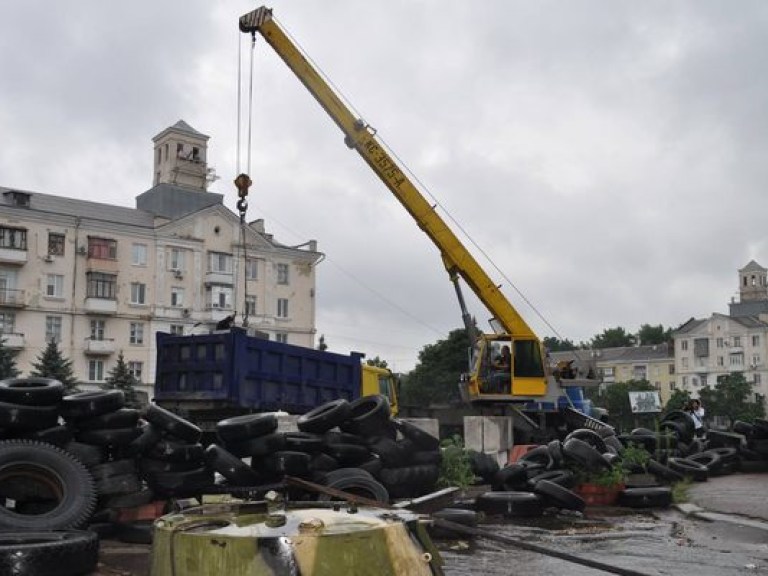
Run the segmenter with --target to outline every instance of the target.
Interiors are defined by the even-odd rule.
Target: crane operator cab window
[[[512,394],[512,378],[541,377],[545,374],[538,341],[533,340],[517,340],[513,342],[501,340],[490,342],[483,359],[484,368],[482,372],[485,376],[481,392],[488,394]]]

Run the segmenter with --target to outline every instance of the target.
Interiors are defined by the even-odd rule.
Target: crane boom
[[[303,54],[272,16],[271,8],[262,7],[240,17],[239,26],[242,33],[260,34],[304,85],[345,135],[345,143],[351,148],[355,149],[393,194],[437,247],[450,277],[460,276],[491,313],[505,332],[503,337],[512,344],[515,367],[512,376],[511,396],[541,397],[547,393],[547,380],[543,366],[541,342],[531,328],[480,265],[396,162],[377,138],[375,129],[356,116]],[[490,359],[482,360],[479,352],[475,355],[476,373],[480,365],[490,365]],[[474,386],[475,395],[481,393],[480,386],[476,380]],[[489,347],[483,352],[488,358],[491,352]],[[492,341],[496,336],[487,336]]]

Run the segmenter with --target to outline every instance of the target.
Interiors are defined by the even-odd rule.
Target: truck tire
[[[619,456],[624,450],[626,448],[619,438],[615,434],[610,436],[603,438],[607,448],[613,448]]]
[[[223,448],[215,444],[211,444],[205,449],[204,456],[208,467],[219,473],[225,478],[234,486],[253,486],[259,483],[258,475],[243,461]]]
[[[735,421],[733,424],[732,429],[734,433],[741,434],[747,437],[753,436],[754,430],[754,426],[746,422],[740,421]]]
[[[276,431],[278,427],[278,420],[276,414],[272,413],[253,413],[234,417],[219,421],[216,426],[216,432],[221,441],[225,444],[239,442],[266,435]]]
[[[328,487],[355,495],[360,496],[383,503],[388,503],[391,498],[386,488],[369,474],[356,474],[361,470],[352,469],[340,469],[335,471],[328,473],[324,485]],[[318,501],[328,501],[338,499],[328,494],[319,494]],[[348,472],[354,470],[355,473]]]
[[[412,441],[419,450],[428,451],[437,451],[440,447],[440,440],[412,423],[401,419],[392,420],[396,429],[406,438]]]
[[[706,467],[709,475],[713,475],[717,473],[722,466],[723,463],[718,453],[713,450],[709,450],[687,457],[687,460],[698,463]]]
[[[706,481],[708,477],[708,470],[706,466],[698,462],[693,461],[688,458],[679,458],[673,457],[668,459],[667,466],[679,473],[696,481]]]
[[[58,405],[62,400],[64,393],[64,385],[59,381],[51,378],[35,377],[27,378],[11,378],[0,380],[0,402],[15,404],[37,406],[47,406]]]
[[[114,447],[130,445],[141,433],[140,429],[136,427],[128,428],[109,428],[94,430],[88,430],[82,431],[76,434],[77,441],[88,444],[100,446],[114,446]]]
[[[369,437],[381,434],[381,429],[389,424],[390,412],[390,406],[387,397],[382,395],[372,395],[359,398],[350,404],[350,414],[348,419],[340,425],[342,431]]]
[[[564,443],[563,450],[566,458],[578,464],[587,470],[593,470],[601,468],[610,468],[610,464],[603,458],[602,454],[593,447],[585,442],[576,438],[571,438]]]
[[[624,506],[637,509],[642,508],[665,508],[670,506],[672,502],[672,495],[671,488],[664,486],[648,487],[627,488],[619,493],[618,502],[621,506]]]
[[[304,432],[284,432],[285,444],[285,450],[290,451],[304,452],[308,454],[315,454],[320,452],[323,447],[323,441],[321,436]]]
[[[498,462],[494,456],[473,450],[468,450],[467,454],[470,462],[470,466],[473,473],[481,478],[486,482],[490,482],[500,469]]]
[[[736,433],[713,430],[709,430],[707,433],[707,449],[716,448],[729,447],[738,448],[745,444],[746,440],[744,436]]]
[[[36,531],[32,532],[0,532],[0,574],[11,576],[75,576],[92,573],[98,562],[99,539],[96,533],[89,531]]]
[[[226,449],[238,457],[249,457],[260,458],[285,448],[286,443],[284,433],[278,433],[274,432],[269,434],[225,445]]]
[[[577,438],[585,442],[602,454],[607,451],[606,444],[602,436],[595,431],[590,429],[582,428],[573,431],[566,436],[564,442],[572,438]]]
[[[513,491],[509,492],[489,492],[479,495],[476,499],[476,506],[478,510],[494,515],[503,515],[509,517],[534,517],[541,516],[544,510],[543,499],[541,496],[530,492],[522,492]]]
[[[550,453],[548,445],[541,445],[534,448],[519,458],[518,462],[523,463],[534,463],[539,464],[544,468],[549,468],[553,466],[553,459]]]
[[[0,492],[7,501],[14,500],[18,505],[31,495],[37,500],[44,499],[50,503],[49,509],[38,514],[20,514],[6,506],[0,507],[0,529],[19,531],[26,530],[63,530],[81,527],[87,523],[96,506],[96,493],[93,480],[84,465],[62,449],[48,444],[24,440],[0,441]]]
[[[91,418],[86,418],[78,420],[76,425],[78,429],[82,431],[89,430],[115,429],[136,427],[141,413],[138,410],[129,408],[122,408]]]
[[[140,520],[128,523],[117,523],[114,538],[120,542],[130,544],[137,544],[150,545],[153,541],[153,520]]]
[[[544,479],[540,479],[535,485],[533,489],[534,493],[538,494],[544,498],[545,502],[557,508],[576,511],[583,512],[586,506],[585,501],[578,495],[569,489],[557,483]]]
[[[300,416],[297,422],[298,429],[303,432],[317,434],[322,434],[343,423],[351,416],[351,407],[349,402],[345,399],[337,399],[319,406]]]
[[[4,402],[0,402],[0,427],[12,430],[20,430],[35,431],[53,427],[57,425],[58,421],[58,408],[55,406],[37,406],[17,404],[12,404]]]
[[[387,489],[391,497],[410,497],[420,495],[430,490],[436,483],[439,477],[439,467],[432,465],[414,465],[397,468],[383,468],[380,475],[380,481]]]
[[[168,433],[191,444],[199,443],[202,434],[201,429],[194,424],[167,410],[155,404],[150,404],[146,410],[144,417],[147,421]]]
[[[101,391],[83,392],[70,395],[64,396],[60,405],[60,411],[65,420],[70,421],[75,421],[80,419],[93,417],[118,410],[124,406],[124,395],[122,391],[116,390],[105,390]]]

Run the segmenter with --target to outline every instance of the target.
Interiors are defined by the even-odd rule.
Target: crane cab
[[[507,335],[482,335],[475,343],[471,351],[469,383],[467,390],[470,401],[504,400],[508,401],[518,399],[522,401],[547,395],[547,379],[540,342],[536,339],[514,339]]]

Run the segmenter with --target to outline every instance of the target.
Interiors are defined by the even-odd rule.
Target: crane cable
[[[242,274],[243,292],[243,309],[241,325],[246,328],[249,322],[248,291],[248,275],[246,270],[248,261],[247,248],[247,226],[246,216],[248,205],[247,198],[252,181],[248,175],[251,169],[251,157],[253,105],[254,58],[256,39],[255,31],[253,32],[251,42],[249,73],[248,102],[248,115],[246,165],[246,173],[240,172],[241,161],[242,91],[242,35],[238,33],[238,63],[237,86],[237,119],[236,170],[239,174],[234,181],[238,194],[237,207],[240,221],[239,230],[239,241],[242,265],[235,268],[235,302],[238,302],[237,295],[238,276]]]

